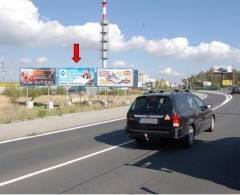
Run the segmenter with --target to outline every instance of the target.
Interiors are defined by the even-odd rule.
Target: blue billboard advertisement
[[[63,86],[94,86],[95,82],[95,69],[93,68],[72,68],[68,67],[70,68],[58,68],[58,85]]]

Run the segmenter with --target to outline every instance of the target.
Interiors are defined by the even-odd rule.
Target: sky
[[[153,78],[160,79],[167,79],[173,82],[179,82],[185,77],[208,69],[216,65],[230,65],[240,70],[240,29],[238,25],[240,20],[239,6],[240,8],[240,0],[114,0],[108,0],[108,18],[110,25],[110,46],[108,67],[133,68],[148,74]],[[0,61],[5,63],[8,81],[18,79],[19,67],[27,66],[50,67],[76,66],[83,67],[101,67],[99,43],[100,37],[101,0],[20,0],[0,0]],[[74,42],[80,43],[82,60],[76,65],[72,60]]]

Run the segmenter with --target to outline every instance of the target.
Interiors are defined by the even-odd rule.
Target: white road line
[[[226,97],[225,101],[223,102],[219,105],[213,108],[212,110],[216,110],[221,107],[223,106],[232,100],[232,95],[220,92],[214,91],[201,91],[204,93],[209,93],[218,95],[222,95]]]
[[[205,96],[201,99],[203,100],[207,98],[209,96],[206,94],[202,94]]]
[[[219,105],[212,109],[215,110],[216,110],[226,104],[232,100],[232,95],[225,95],[226,99],[225,100],[222,104]]]
[[[40,137],[48,135],[56,134],[70,131],[74,131],[80,129],[88,127],[95,126],[103,124],[105,124],[118,121],[123,120],[126,118],[124,117],[116,119],[100,122],[86,125],[84,125],[80,126],[66,129],[60,130],[55,131],[41,134],[32,136],[28,136],[14,139],[2,141],[0,141],[0,145],[3,144],[13,142],[24,140],[31,139],[33,138]]]
[[[116,146],[113,146],[96,152],[80,157],[63,163],[53,166],[49,167],[45,169],[39,170],[25,175],[0,183],[0,187],[2,187],[16,182],[21,181],[34,176],[38,175],[66,166],[83,160],[107,152],[123,146],[133,142],[133,140],[131,140],[126,142],[125,142]],[[231,95],[225,95],[226,99],[223,103],[213,109],[215,110],[221,107],[230,101],[231,101],[232,97]],[[101,123],[96,123],[95,125],[100,124],[103,124],[107,122],[103,122]],[[94,125],[90,125],[90,126],[94,126]],[[117,119],[120,120],[122,119]],[[221,95],[223,95],[222,93]],[[82,126],[81,128],[83,128]]]
[[[0,187],[2,187],[10,184],[13,183],[29,178],[47,172],[72,164],[83,160],[89,158],[93,157],[98,155],[115,149],[131,143],[134,141],[132,140],[125,142],[116,146],[110,147],[97,152],[80,157],[76,159],[75,159],[50,167],[25,175],[9,180],[4,182],[0,183]]]

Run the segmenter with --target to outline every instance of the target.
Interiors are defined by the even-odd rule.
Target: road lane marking
[[[218,95],[222,95],[226,97],[225,101],[223,102],[219,105],[213,108],[212,110],[216,110],[221,107],[223,106],[232,100],[232,95],[220,92],[214,91],[200,91],[200,92],[213,94]]]
[[[2,187],[10,184],[13,183],[29,178],[35,176],[39,175],[43,173],[51,171],[65,166],[87,159],[98,155],[115,149],[123,146],[134,142],[134,140],[130,140],[128,141],[123,143],[116,146],[113,146],[96,152],[80,157],[76,159],[71,160],[57,165],[49,167],[45,169],[44,169],[21,176],[7,181],[0,183],[0,187]]]
[[[209,96],[206,94],[202,94],[205,96],[201,99],[203,100],[207,98]]]
[[[134,140],[130,140],[128,141],[123,143],[116,146],[113,146],[96,152],[80,157],[63,163],[40,170],[24,175],[10,180],[5,181],[1,183],[0,182],[0,187],[2,187],[13,183],[27,179],[34,176],[40,175],[40,174],[48,172],[65,166],[81,161],[85,159],[93,157],[98,155],[115,149],[123,146],[134,142]],[[231,95],[224,95],[226,98],[224,102],[218,106],[213,108],[213,110],[215,110],[221,107],[231,101],[232,97]],[[222,95],[224,94],[219,94]]]
[[[225,95],[226,98],[224,102],[217,106],[212,109],[212,110],[216,110],[221,107],[223,106],[232,100],[232,95]]]
[[[16,142],[18,141],[30,139],[38,137],[42,137],[43,136],[56,134],[70,131],[74,131],[80,129],[98,125],[105,124],[113,122],[120,121],[125,119],[125,117],[121,117],[123,118],[114,119],[106,121],[84,125],[76,127],[69,128],[61,130],[54,131],[46,133],[44,133],[37,135],[31,136],[27,136],[19,138],[9,140],[1,141],[0,140],[0,145],[3,144],[12,142]]]

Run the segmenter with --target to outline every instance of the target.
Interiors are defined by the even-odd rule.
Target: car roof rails
[[[185,90],[176,89],[173,91],[178,93],[179,92],[186,92],[191,93],[191,91],[187,89]]]
[[[144,92],[143,94],[147,94],[160,93],[164,93],[166,91],[162,90],[149,90],[148,92]]]

